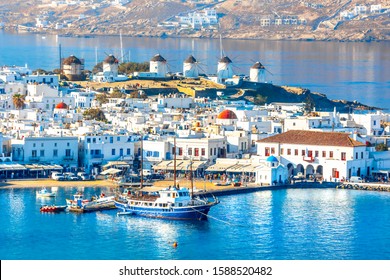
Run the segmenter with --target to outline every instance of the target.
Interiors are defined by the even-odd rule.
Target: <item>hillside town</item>
[[[55,34],[63,36],[88,36],[111,35],[137,36],[168,37],[217,38],[222,34],[224,38],[239,39],[296,40],[376,41],[389,40],[388,23],[390,7],[387,0],[374,0],[366,2],[355,0],[346,1],[322,0],[311,2],[296,0],[269,1],[265,0],[214,0],[196,1],[174,0],[117,0],[111,1],[101,0],[75,0],[59,1],[43,0],[23,1],[19,0],[9,3],[4,0],[0,0],[0,28],[10,32],[31,32],[43,34]]]
[[[82,84],[80,80],[85,80],[83,60],[73,55],[62,59],[62,75],[34,72],[26,66],[4,66],[0,68],[0,139],[2,150],[0,157],[0,176],[2,180],[22,178],[52,178],[53,173],[73,174],[68,180],[82,179],[75,174],[82,173],[90,179],[100,176],[120,182],[130,182],[142,174],[151,179],[172,178],[174,170],[181,177],[186,177],[191,171],[198,180],[214,180],[224,183],[271,185],[291,183],[297,180],[305,180],[343,182],[357,176],[361,180],[388,180],[390,171],[390,115],[383,110],[340,112],[336,108],[326,111],[318,111],[314,108],[309,109],[305,103],[274,102],[257,105],[248,101],[223,98],[223,94],[210,95],[184,91],[168,92],[163,86],[149,90],[145,83],[164,83],[179,76],[183,83],[189,78],[198,81],[205,79],[213,82],[217,93],[244,80],[250,84],[267,84],[264,68],[258,61],[251,68],[250,77],[232,76],[228,57],[222,57],[218,63],[218,72],[213,77],[201,77],[195,66],[196,59],[191,56],[183,62],[183,73],[177,73],[176,77],[168,76],[164,57],[157,53],[150,61],[150,71],[136,72],[129,76],[118,74],[118,59],[109,54],[103,62],[102,72],[96,73]],[[117,82],[127,80],[127,87],[116,87]],[[108,85],[105,91],[96,88],[100,83]]]

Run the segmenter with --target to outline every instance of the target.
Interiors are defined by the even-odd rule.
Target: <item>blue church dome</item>
[[[274,156],[273,155],[269,156],[266,160],[268,162],[279,162],[277,158]]]

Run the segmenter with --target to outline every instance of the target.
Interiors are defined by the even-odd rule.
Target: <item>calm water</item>
[[[159,220],[128,216],[117,216],[115,210],[83,214],[67,213],[52,214],[39,212],[39,207],[44,201],[57,204],[65,204],[65,199],[75,192],[76,188],[59,188],[57,198],[43,200],[35,198],[35,189],[20,189],[0,190],[0,208],[3,212],[0,216],[0,259],[43,259],[110,260],[133,259],[139,260],[160,259],[176,260],[239,259],[318,260],[325,259],[338,260],[342,259],[367,260],[390,259],[390,193],[369,192],[329,189],[300,189],[269,191],[220,197],[221,203],[209,211],[212,217],[207,221],[188,222]],[[84,188],[86,196],[100,193],[100,189]],[[171,247],[174,240],[180,245],[176,248]]]
[[[270,82],[279,85],[287,85],[304,87],[325,94],[331,99],[338,99],[357,100],[365,104],[385,108],[390,108],[390,42],[353,43],[339,42],[300,42],[249,40],[223,40],[224,53],[232,59],[234,64],[234,71],[238,74],[249,74],[249,68],[256,61],[261,61],[269,71],[266,78]],[[26,63],[33,69],[41,68],[49,70],[59,68],[59,52],[58,47],[61,43],[63,58],[72,54],[85,59],[86,69],[92,69],[96,62],[102,61],[106,55],[112,53],[122,60],[128,60],[140,62],[149,61],[152,56],[159,53],[167,59],[170,72],[182,72],[182,62],[192,53],[199,62],[200,72],[209,73],[215,73],[218,59],[220,55],[220,40],[205,39],[155,38],[131,38],[123,37],[123,48],[121,52],[119,36],[87,38],[77,38],[28,34],[11,34],[0,31],[0,65],[22,65]]]

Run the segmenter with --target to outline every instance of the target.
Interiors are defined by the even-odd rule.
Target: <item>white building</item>
[[[196,59],[191,55],[184,61],[183,66],[183,76],[187,78],[197,78],[199,77],[199,73]]]
[[[94,92],[71,92],[70,95],[74,100],[75,108],[90,108],[92,107],[92,103],[96,93]]]
[[[382,8],[381,4],[377,4],[375,5],[371,5],[370,8],[370,12],[373,13],[380,13],[382,9]]]
[[[229,57],[225,56],[218,61],[217,74],[217,82],[219,83],[223,83],[228,79],[234,78],[233,77],[234,73],[233,72],[232,62]]]
[[[250,69],[250,81],[253,82],[261,83],[265,83],[265,68],[260,62],[256,62]]]
[[[364,144],[350,138],[348,134],[342,133],[290,130],[290,131],[263,139],[257,142],[257,152],[260,157],[266,158],[272,155],[276,157],[280,158],[280,162],[288,168],[290,176],[301,172],[307,176],[312,175],[321,176],[324,180],[339,181],[343,179],[348,179],[352,176],[370,176],[372,167],[372,159],[369,158],[369,152]]]
[[[156,54],[150,61],[150,72],[156,74],[156,77],[165,77],[167,73],[167,62],[160,54]]]
[[[57,164],[67,168],[74,169],[78,167],[78,137],[26,137],[20,140],[13,139],[12,143],[13,161],[24,164],[42,163],[53,164]]]
[[[126,135],[115,135],[106,134],[102,135],[90,135],[80,136],[80,164],[86,171],[96,174],[100,173],[102,165],[106,164],[109,161],[126,161],[132,164],[135,152],[135,143],[137,140],[134,136]]]

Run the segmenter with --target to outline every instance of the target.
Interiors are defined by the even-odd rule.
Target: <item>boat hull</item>
[[[51,213],[56,213],[65,211],[65,210],[67,206],[43,206],[40,208],[40,212]]]
[[[204,205],[200,205],[181,207],[161,208],[143,207],[131,206],[126,203],[120,202],[115,201],[115,206],[123,212],[121,214],[125,213],[130,215],[134,215],[152,218],[164,219],[177,220],[207,220],[207,216],[210,209],[216,203],[209,203]]]

